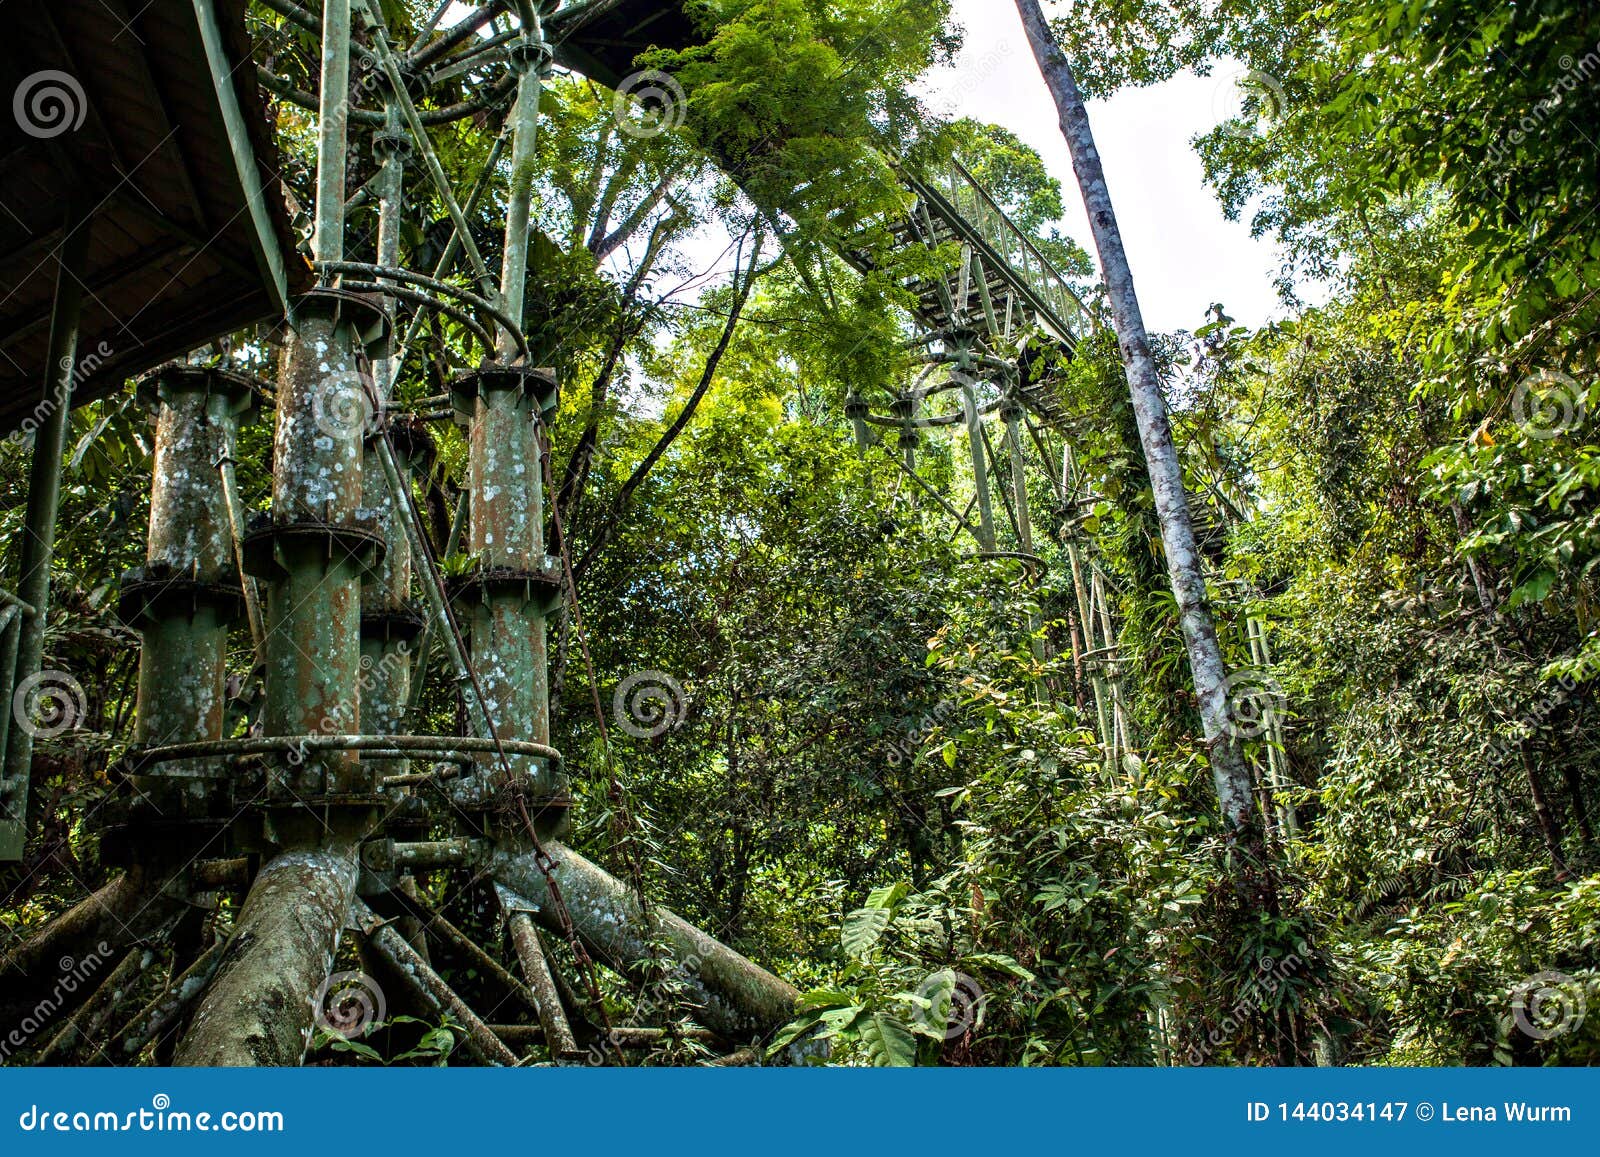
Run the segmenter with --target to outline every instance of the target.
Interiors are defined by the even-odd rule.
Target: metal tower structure
[[[102,845],[125,872],[9,954],[4,1004],[29,1007],[55,959],[107,953],[116,961],[37,1057],[134,1063],[157,1041],[156,1059],[203,1065],[299,1064],[314,1028],[345,1007],[331,964],[346,933],[411,1003],[463,1026],[467,1053],[484,1064],[517,1064],[535,1042],[557,1063],[622,1055],[661,1039],[661,1027],[605,1025],[592,964],[629,974],[651,959],[666,967],[716,1046],[734,1062],[759,1057],[748,1046],[791,1018],[797,991],[564,845],[569,778],[550,736],[545,620],[572,593],[570,568],[547,553],[548,428],[560,383],[534,360],[523,328],[542,83],[556,60],[614,84],[643,48],[684,45],[695,32],[680,6],[622,1],[493,0],[442,31],[443,3],[410,43],[400,43],[368,0],[262,0],[321,44],[315,93],[261,68],[252,80],[318,114],[310,265],[298,258],[264,192],[239,97],[224,81],[239,74],[238,5],[192,0],[192,16],[233,164],[232,193],[256,240],[231,258],[265,294],[221,320],[193,310],[171,330],[191,346],[257,319],[277,324],[282,356],[270,384],[226,368],[179,363],[160,367],[141,387],[157,418],[147,562],[123,581],[120,613],[142,636],[137,733],[122,765],[122,799]],[[1044,353],[1070,354],[1089,321],[1067,282],[959,163],[937,173],[903,173],[912,210],[893,227],[898,241],[959,252],[947,276],[912,285],[924,377],[878,405],[853,393],[845,409],[864,452],[895,430],[898,466],[973,535],[979,555],[1043,565],[1034,550],[1027,473],[1042,463],[1061,503],[1078,499],[1071,454],[1051,451],[1049,429],[1061,419]],[[426,435],[387,420],[387,403],[429,312],[458,320],[490,356],[452,384],[453,410],[468,434],[471,573],[446,583],[410,481],[430,450]],[[500,269],[489,268],[468,224],[477,193],[463,199],[447,178],[430,135],[459,118],[506,108],[509,182]],[[419,895],[415,873],[462,868],[499,907],[520,976]],[[468,735],[413,734],[406,730],[422,639],[441,645],[469,708]],[[49,550],[24,560],[27,585],[0,610],[7,690],[38,673]],[[261,398],[273,400],[271,513],[246,525],[232,477],[239,428],[262,416]],[[232,736],[224,712],[229,634],[247,626],[265,686],[259,734]],[[346,247],[347,158],[365,139],[379,163],[375,260],[353,260]],[[963,513],[916,473],[918,440],[945,426],[964,433],[975,486]],[[426,271],[405,266],[401,241],[408,182],[425,181],[454,226],[442,258]],[[1102,584],[1072,547],[1082,662],[1111,662],[1115,645]],[[30,528],[49,543],[67,406],[58,404],[36,441]],[[521,1023],[496,1023],[450,987],[430,961],[430,944],[469,960],[504,993]],[[51,335],[34,364],[72,365],[63,332],[79,311],[72,298],[89,254],[63,243]],[[1099,728],[1111,759],[1128,744],[1113,677],[1095,676]],[[146,1008],[124,1007],[154,941],[173,944],[166,981]],[[495,77],[465,103],[431,102],[429,84],[467,63]],[[232,933],[206,946],[193,915],[225,891],[238,899]],[[102,376],[108,384],[171,354],[173,339],[143,345]],[[26,799],[29,752],[13,738],[6,756],[8,800]],[[74,399],[71,379],[52,369],[55,398]],[[13,858],[20,850],[22,806],[12,802]],[[1003,425],[1003,456],[987,434],[990,414]],[[872,258],[846,244],[840,256],[864,269]],[[998,492],[1011,529],[1002,537],[993,508]]]

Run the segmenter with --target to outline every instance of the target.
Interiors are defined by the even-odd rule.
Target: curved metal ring
[[[123,759],[135,775],[147,766],[184,760],[270,754],[289,751],[344,751],[371,752],[380,758],[401,759],[417,755],[513,755],[544,759],[557,764],[563,762],[561,753],[549,745],[526,741],[507,740],[499,741],[478,737],[419,735],[310,734],[295,736],[259,736],[184,743],[129,750]]]
[[[434,293],[455,298],[490,316],[514,338],[519,352],[524,358],[529,356],[528,346],[519,324],[494,303],[475,293],[452,284],[411,270],[359,262],[336,261],[313,263],[318,273],[354,273],[417,285]],[[380,286],[380,290],[395,288]]]
[[[460,322],[470,329],[486,350],[493,351],[495,343],[489,330],[466,309],[441,300],[422,291],[388,283],[368,282],[343,282],[345,288],[358,292],[381,293],[428,308],[434,309]]]
[[[458,121],[501,103],[514,92],[516,78],[513,73],[508,83],[503,77],[484,94],[443,108],[418,110],[418,119],[426,128]],[[307,111],[316,112],[321,108],[317,93],[300,88],[290,79],[279,75],[259,64],[254,68],[258,83],[272,93]],[[387,122],[383,110],[365,108],[353,105],[348,108],[349,120],[358,124],[381,126]]]

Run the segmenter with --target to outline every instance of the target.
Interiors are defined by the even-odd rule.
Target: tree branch
[[[707,359],[699,381],[677,416],[659,438],[623,485],[612,505],[611,516],[600,528],[595,540],[574,567],[575,578],[582,573],[606,544],[635,492],[656,464],[688,425],[713,381],[720,363],[728,348],[756,279],[769,268],[756,265],[763,235],[758,225],[754,236],[750,259],[745,276],[740,280],[737,265],[735,271],[736,296],[716,345]]]

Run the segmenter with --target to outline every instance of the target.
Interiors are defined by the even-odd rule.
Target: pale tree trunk
[[[1050,29],[1038,0],[1016,0],[1034,54],[1058,110],[1060,127],[1070,152],[1100,260],[1161,527],[1171,584],[1177,602],[1221,811],[1230,828],[1236,831],[1250,824],[1253,809],[1251,780],[1231,718],[1227,677],[1209,605],[1203,571],[1169,419],[1104,173],[1081,94],[1066,59]]]

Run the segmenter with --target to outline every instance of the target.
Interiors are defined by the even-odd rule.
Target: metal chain
[[[596,978],[594,962],[583,946],[553,870],[558,863],[543,845],[529,811],[523,785],[516,781],[477,673],[465,645],[465,640],[452,612],[436,556],[410,487],[402,487],[406,510],[417,531],[427,580],[440,595],[443,623],[455,643],[482,714],[487,736],[495,745],[499,769],[507,786],[508,802],[512,804],[533,847],[534,863],[544,878],[558,926],[573,952],[588,991],[606,1027],[607,1036],[621,1064],[626,1065],[626,1059],[614,1036]],[[384,439],[392,455],[394,449],[391,428],[377,395],[370,362],[363,352],[357,355],[358,373],[372,409],[376,435]]]

